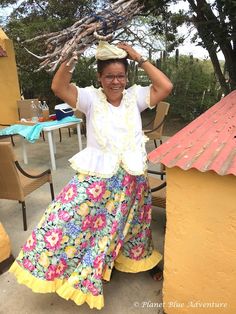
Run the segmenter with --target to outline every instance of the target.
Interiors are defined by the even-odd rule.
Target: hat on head
[[[108,42],[104,41],[100,41],[98,46],[96,52],[95,56],[96,60],[101,60],[118,59],[122,59],[127,57],[127,52],[122,49],[117,47],[114,45],[110,45]]]

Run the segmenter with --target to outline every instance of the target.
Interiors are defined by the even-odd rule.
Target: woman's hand
[[[122,49],[126,51],[128,54],[128,58],[135,61],[139,63],[139,65],[145,72],[148,76],[151,81],[150,96],[150,106],[154,106],[159,102],[167,97],[170,93],[173,87],[172,83],[170,81],[165,75],[164,73],[154,66],[151,62],[145,61],[140,64],[141,58],[141,54],[140,54],[133,48],[129,45],[125,43],[122,42],[117,44],[117,47]]]
[[[78,55],[77,51],[74,51],[72,54],[71,58],[69,60],[66,64],[67,67],[70,67],[69,72],[72,74],[74,71],[76,65],[78,61]]]
[[[121,42],[117,44],[117,47],[122,49],[127,52],[128,56],[128,58],[134,61],[139,62],[140,58],[141,58],[141,54],[140,54],[132,47],[126,43],[125,42]]]

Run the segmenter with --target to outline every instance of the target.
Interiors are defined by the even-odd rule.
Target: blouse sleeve
[[[147,86],[144,87],[139,85],[135,85],[134,87],[135,89],[137,104],[138,107],[140,112],[141,112],[148,108],[152,109],[156,106],[150,106],[150,99],[151,85]]]
[[[86,114],[87,114],[90,109],[90,108],[92,104],[92,94],[91,89],[90,87],[80,88],[77,86],[76,85],[77,91],[77,95],[76,108],[80,111]]]

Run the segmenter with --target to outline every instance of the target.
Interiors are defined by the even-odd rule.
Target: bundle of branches
[[[75,51],[79,54],[82,54],[86,49],[90,47],[98,40],[106,40],[108,41],[112,39],[114,31],[125,27],[132,18],[139,13],[142,8],[137,0],[118,0],[109,7],[102,10],[96,14],[94,14],[85,17],[76,22],[70,27],[60,31],[41,35],[24,41],[25,44],[34,41],[44,41],[45,47],[45,55],[41,56],[36,55],[25,47],[26,50],[41,61],[37,71],[44,69],[49,72],[53,72],[61,62],[70,58]]]

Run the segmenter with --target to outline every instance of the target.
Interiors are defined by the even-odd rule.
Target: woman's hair
[[[128,63],[127,58],[123,58],[121,59],[115,59],[101,60],[97,60],[97,71],[99,74],[103,74],[102,73],[106,66],[107,66],[113,63],[120,63],[124,65],[125,69],[125,73],[127,73],[128,69]]]

